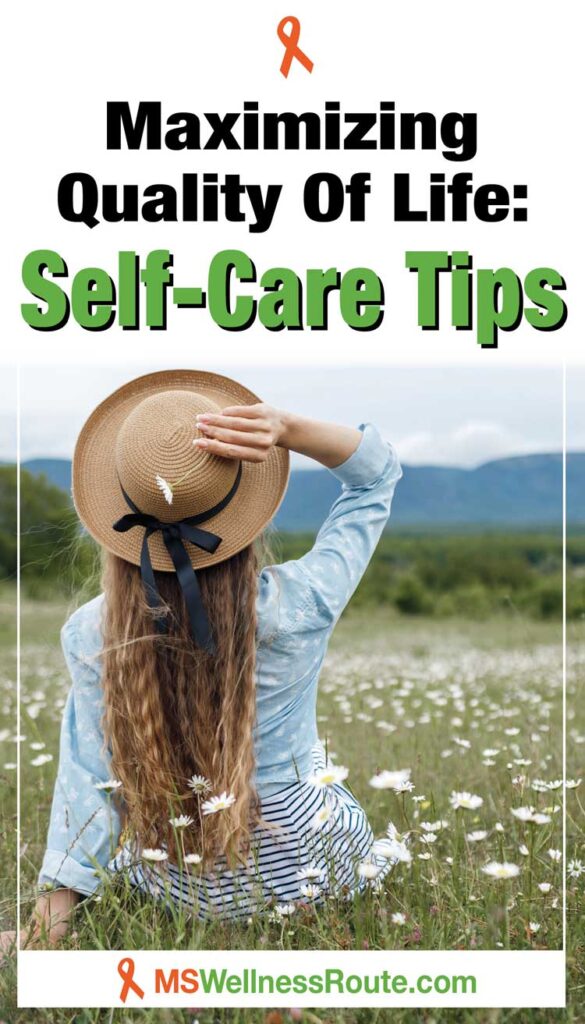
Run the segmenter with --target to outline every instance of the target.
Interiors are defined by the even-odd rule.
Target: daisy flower
[[[310,866],[297,872],[297,879],[303,881],[312,881],[314,882],[322,880],[324,873],[323,869],[314,866]]]
[[[546,894],[550,892],[552,888],[552,884],[547,882],[543,882],[538,884],[538,888],[542,893]]]
[[[394,792],[398,794],[403,793],[408,793],[413,791],[415,787],[411,781],[404,781],[401,785],[394,787]]]
[[[53,760],[53,756],[50,754],[40,754],[30,762],[31,766],[38,767],[50,762]]]
[[[549,786],[547,782],[541,779],[534,779],[531,784],[532,791],[543,793],[548,791]]]
[[[152,862],[162,862],[168,860],[168,853],[165,851],[160,849],[144,848],[141,853],[142,859]]]
[[[205,777],[201,775],[193,775],[187,784],[192,791],[197,794],[202,794],[209,791],[211,788],[211,782]]]
[[[378,839],[373,844],[371,850],[373,856],[379,856],[388,860],[396,860],[403,863],[410,863],[412,858],[409,850],[405,843],[397,840],[387,839]]]
[[[510,879],[518,876],[520,872],[520,867],[515,864],[506,862],[502,863],[494,862],[490,862],[481,869],[483,873],[495,879],[502,880]]]
[[[303,896],[307,899],[314,900],[318,898],[321,893],[320,887],[311,883],[300,886],[300,891]]]
[[[529,929],[531,933],[535,934],[539,931],[541,927],[540,923],[534,922],[530,922],[529,925]]]
[[[396,912],[391,915],[391,920],[393,924],[400,926],[406,925],[406,915],[400,912]]]
[[[371,848],[371,855],[375,857],[381,857],[385,859],[391,859],[394,855],[394,850],[398,843],[394,840],[383,838],[374,841]]]
[[[547,852],[550,859],[554,862],[560,862],[562,858],[562,851],[554,848],[549,848]],[[580,863],[579,861],[575,863]]]
[[[183,861],[186,865],[199,865],[202,861],[202,856],[196,853],[190,853],[184,856]]]
[[[523,806],[511,809],[512,816],[525,823],[531,823],[541,825],[549,823],[551,820],[550,816],[541,812],[535,811],[534,807]]]
[[[372,860],[366,860],[358,864],[357,868],[357,872],[360,877],[365,879],[372,880],[376,878],[380,874],[381,868],[376,865]]]
[[[98,790],[103,791],[108,793],[116,791],[122,787],[122,782],[118,780],[114,779],[110,779],[102,782],[95,783],[95,788]]]
[[[578,878],[585,873],[585,866],[581,860],[574,859],[568,862],[567,867],[567,875],[572,878]]]
[[[476,830],[469,833],[467,833],[466,837],[469,842],[479,842],[484,840],[488,837],[488,832],[484,830]]]
[[[403,769],[394,771],[384,770],[371,778],[369,784],[376,789],[391,789],[398,792],[403,791],[403,787],[410,782],[411,769]]]
[[[332,786],[342,782],[348,777],[349,771],[347,768],[342,766],[328,765],[327,767],[314,773],[308,777],[307,782],[319,788],[323,788]]]
[[[235,802],[236,798],[233,794],[229,794],[225,790],[221,795],[212,797],[201,804],[204,816],[220,812],[231,807]]]
[[[161,476],[157,474],[155,478],[156,484],[158,488],[162,493],[165,499],[170,506],[173,501],[173,493],[172,488],[166,480]]]
[[[524,807],[512,808],[511,814],[519,820],[524,822],[528,822],[532,821],[533,816],[534,812],[534,807]]]
[[[475,810],[482,806],[484,800],[480,796],[472,794],[466,791],[452,791],[450,799],[451,806],[455,809],[462,809]]]
[[[325,804],[322,808],[315,813],[312,820],[312,827],[313,831],[317,831],[325,824],[329,821],[333,813],[333,809],[329,804]]]
[[[286,904],[279,904],[275,906],[274,911],[277,919],[291,916],[296,912],[296,907],[294,903],[288,903]]]
[[[193,824],[194,820],[190,815],[182,815],[169,819],[169,823],[176,829],[185,828]]]
[[[576,780],[574,779],[566,779],[565,785],[567,789],[577,789],[581,782],[581,779]]]

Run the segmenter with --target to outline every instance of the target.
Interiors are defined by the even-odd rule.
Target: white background
[[[199,5],[178,0],[171,5],[105,0],[97,7],[64,0],[56,4],[31,3],[12,6],[7,44],[9,65],[5,88],[5,165],[3,257],[5,360],[106,363],[137,359],[217,369],[231,364],[466,363],[480,368],[492,363],[558,363],[563,348],[582,363],[582,303],[579,219],[582,185],[580,155],[580,5],[504,1],[476,4],[427,0],[401,5],[299,2],[289,10],[272,3]],[[176,284],[203,283],[210,257],[224,247],[241,247],[253,257],[259,270],[284,263],[302,273],[307,266],[347,268],[363,264],[375,268],[386,284],[387,309],[382,328],[363,336],[332,316],[330,332],[269,333],[259,326],[238,334],[221,331],[203,310],[170,310],[168,333],[124,333],[117,327],[96,335],[71,324],[53,333],[31,331],[21,319],[19,305],[28,296],[20,281],[21,260],[32,248],[57,248],[73,271],[95,264],[115,272],[117,250],[168,248],[175,254]],[[453,163],[432,152],[108,152],[105,134],[106,100],[161,99],[165,113],[241,110],[244,99],[259,100],[263,110],[322,110],[325,100],[340,100],[344,110],[376,110],[380,100],[395,100],[397,111],[473,111],[478,113],[478,154],[472,161]],[[469,249],[477,267],[512,266],[522,278],[533,266],[553,266],[566,277],[569,320],[561,332],[538,332],[527,326],[500,336],[499,351],[480,350],[473,332],[422,332],[416,325],[416,279],[403,268],[405,249]],[[100,224],[95,230],[62,221],[55,206],[59,178],[70,171],[88,171],[101,183],[179,183],[182,172],[240,172],[244,181],[285,184],[273,228],[265,235],[250,235],[246,224]],[[529,223],[394,224],[391,218],[391,174],[410,170],[424,201],[430,171],[472,171],[475,182],[526,183],[529,189]],[[373,192],[366,224],[312,224],[301,211],[303,180],[315,170],[371,171]],[[278,72],[284,50],[275,33],[279,19],[290,12],[301,19],[301,45],[316,64],[310,76],[296,61],[287,80]]]
[[[226,370],[236,366],[409,365],[468,365],[480,374],[485,366],[558,366],[565,355],[571,364],[584,364],[581,238],[581,90],[582,40],[579,4],[491,0],[490,4],[428,0],[408,4],[299,2],[290,9],[268,2],[203,5],[177,0],[172,4],[102,1],[98,6],[65,1],[14,5],[5,19],[2,222],[3,364],[48,365],[47,393],[60,366],[155,364]],[[74,325],[53,333],[33,332],[20,317],[20,302],[29,300],[19,278],[23,257],[34,248],[54,248],[65,258],[72,272],[90,264],[115,271],[117,250],[168,248],[175,254],[176,284],[203,283],[211,255],[227,246],[245,249],[261,271],[272,265],[337,267],[372,266],[384,280],[388,305],[382,328],[362,336],[332,317],[330,332],[271,334],[259,326],[240,334],[222,332],[204,311],[170,310],[168,333],[124,333],[117,327],[96,335]],[[448,163],[438,153],[404,152],[343,153],[107,152],[105,134],[106,100],[161,99],[165,112],[239,110],[244,100],[260,100],[262,110],[322,110],[325,100],[340,100],[344,110],[376,110],[380,100],[395,100],[397,111],[431,110],[439,117],[450,109],[478,113],[478,155],[470,162]],[[480,350],[473,332],[421,332],[416,325],[415,277],[404,269],[405,249],[470,249],[476,267],[511,266],[522,278],[534,266],[553,266],[567,279],[568,322],[561,332],[539,333],[527,326],[501,336],[498,351]],[[59,178],[70,171],[88,171],[101,183],[179,183],[182,172],[240,172],[244,181],[285,185],[271,232],[252,236],[244,224],[102,224],[93,230],[61,221],[55,202]],[[476,183],[528,184],[528,223],[394,224],[391,218],[391,174],[410,170],[423,202],[430,171],[472,170]],[[300,201],[304,179],[318,169],[348,176],[354,171],[371,171],[373,188],[366,224],[313,225],[303,214]],[[559,1005],[561,984],[547,971],[529,968],[524,989],[518,975],[491,968],[491,995],[478,1005]],[[311,77],[296,63],[286,81],[278,72],[283,52],[275,32],[279,19],[290,12],[301,19],[301,45],[316,64]],[[22,978],[29,977],[28,997],[58,980],[53,957],[114,957],[118,954],[43,954],[29,975],[32,953],[21,955]],[[72,969],[66,964],[67,1003],[81,1005],[71,986],[95,984],[103,1005],[110,1005],[101,972]],[[456,956],[458,972],[465,954],[421,954],[427,958]]]
[[[130,955],[134,961],[134,980],[145,993],[142,1000],[132,991],[127,996],[126,1007],[198,1006],[202,1008],[215,1006],[250,1007],[256,1006],[369,1007],[563,1007],[565,1003],[565,956],[559,951],[349,951],[166,951],[82,951],[20,952],[18,965],[19,1007],[61,1007],[66,1006],[119,1007],[122,981],[117,968],[123,958]],[[167,976],[172,969],[225,970],[230,974],[253,968],[260,974],[310,975],[330,969],[342,970],[345,974],[375,975],[385,970],[393,977],[403,975],[411,987],[422,974],[432,978],[475,975],[477,992],[420,995],[409,991],[399,994],[373,994],[338,992],[315,994],[270,993],[262,995],[247,993],[202,994],[201,988],[195,993],[155,993],[155,970],[164,969]]]

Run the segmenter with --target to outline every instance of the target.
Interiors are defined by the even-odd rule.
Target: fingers
[[[222,441],[233,444],[242,444],[246,446],[265,448],[269,448],[273,440],[271,431],[268,429],[264,431],[242,430],[231,424],[228,418],[225,419],[227,426],[214,425],[205,423],[198,424],[198,429],[205,437]]]
[[[226,409],[220,414],[202,414],[197,417],[197,425],[199,429],[209,426],[226,427],[233,430],[248,431],[269,430],[270,426],[269,421],[260,417],[251,417],[247,418],[235,415],[226,415]]]
[[[265,405],[259,403],[254,405],[226,407],[219,413],[205,413],[197,416],[197,428],[204,436],[196,439],[193,444],[203,450],[222,457],[254,462],[260,462],[265,460],[271,447],[275,442],[273,427],[268,416],[269,410]]]
[[[203,450],[212,454],[227,458],[253,462],[261,462],[265,460],[269,451],[269,447],[255,448],[240,444],[226,442],[209,438],[199,438],[194,441],[194,445]]]
[[[222,410],[223,415],[236,416],[247,419],[256,418],[263,415],[265,407],[263,403],[258,403],[250,405],[227,407]]]

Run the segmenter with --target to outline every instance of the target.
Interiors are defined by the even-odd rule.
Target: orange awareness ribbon
[[[314,64],[297,44],[300,36],[300,23],[297,17],[287,16],[282,19],[278,26],[277,32],[279,39],[285,47],[285,52],[280,69],[284,77],[288,76],[293,59],[297,59],[305,68],[311,74]],[[291,27],[290,34],[285,31],[286,26],[290,24]]]
[[[141,999],[144,998],[144,992],[140,986],[133,980],[135,967],[134,960],[130,957],[125,957],[119,963],[117,969],[120,976],[124,982],[120,995],[120,1000],[125,1003],[130,990],[134,991]]]

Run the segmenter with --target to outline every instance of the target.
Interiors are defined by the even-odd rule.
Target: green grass
[[[557,623],[538,623],[516,616],[484,622],[403,618],[375,609],[358,609],[342,619],[333,639],[320,686],[319,729],[336,761],[350,768],[349,784],[367,810],[376,835],[383,834],[390,820],[412,835],[413,863],[395,868],[380,893],[369,892],[348,905],[334,900],[322,907],[302,907],[282,925],[258,916],[247,925],[201,924],[179,911],[169,912],[130,892],[122,879],[106,886],[99,902],[88,900],[78,910],[67,948],[169,948],[490,949],[508,945],[515,949],[556,949],[561,947],[562,873],[546,851],[562,847],[561,791],[534,792],[533,779],[555,780],[562,776],[561,631]],[[22,633],[22,900],[25,919],[34,898],[34,882],[43,851],[56,765],[60,713],[68,685],[57,637],[67,609],[54,601],[24,605]],[[2,928],[14,926],[15,854],[15,772],[2,766],[14,762],[14,639],[4,613],[0,643],[3,728],[0,758]],[[344,1024],[391,1020],[531,1020],[567,1019],[550,1011],[419,1011],[315,1011],[301,1019]],[[578,695],[585,655],[581,627],[571,626],[567,776],[580,778],[585,750],[585,713]],[[578,1011],[585,985],[584,875],[568,882],[571,1020],[583,1019]],[[35,1021],[189,1021],[194,1016],[182,1011],[101,1012],[89,1011],[37,1011]],[[581,797],[582,788],[568,792],[568,859],[585,859]],[[371,788],[367,782],[378,769],[411,768],[415,791],[402,797]],[[480,870],[488,860],[511,861],[522,866],[520,877],[506,883],[492,881]],[[266,1011],[203,1011],[200,1024],[266,1020]],[[511,808],[530,803],[551,817],[550,824],[525,826],[511,815]],[[484,799],[477,811],[453,811],[449,799],[452,790],[468,790]],[[9,963],[0,976],[7,1005],[0,1019],[10,1020],[14,967]],[[435,844],[423,845],[421,821],[447,821]],[[33,768],[31,744],[42,743],[55,760]],[[9,612],[13,595],[6,590],[0,611]],[[466,836],[481,829],[489,834],[475,843]],[[391,922],[396,911],[407,916],[403,927]],[[552,884],[549,894],[538,890],[542,882]],[[500,750],[493,758],[482,755],[485,749]],[[531,933],[528,922],[541,925]],[[282,1022],[292,1019],[282,1010]]]

